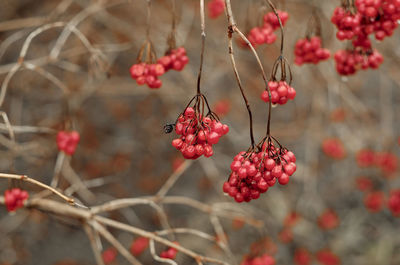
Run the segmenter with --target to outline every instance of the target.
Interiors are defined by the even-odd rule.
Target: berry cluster
[[[180,137],[173,140],[172,145],[181,152],[185,159],[196,159],[203,155],[208,158],[213,155],[212,145],[217,144],[222,136],[228,133],[229,129],[228,125],[222,123],[216,119],[215,119],[213,115],[204,116],[195,109],[197,108],[187,107],[182,115],[180,115],[175,126],[175,131]]]
[[[365,52],[359,49],[354,50],[340,50],[335,53],[334,57],[336,64],[336,69],[339,74],[344,75],[351,75],[356,73],[360,69],[364,70],[369,68],[376,69],[382,64],[383,60],[383,56],[376,50]]]
[[[388,202],[388,206],[390,210],[394,216],[400,216],[400,189],[396,190],[394,190],[390,192],[390,196]]]
[[[270,90],[271,96],[271,103],[274,104],[279,104],[281,105],[286,104],[289,99],[292,100],[296,97],[296,92],[294,88],[289,85],[286,81],[268,81],[268,86]],[[269,102],[269,99],[268,90],[264,90],[261,95],[261,99],[266,102]]]
[[[180,47],[175,49],[170,50],[167,54],[157,60],[157,63],[162,65],[164,67],[164,71],[166,72],[172,69],[177,71],[181,71],[186,65],[189,61],[189,59],[186,54],[186,51],[184,47]]]
[[[341,140],[337,138],[328,138],[330,139],[325,139],[322,144],[322,149],[325,154],[330,157],[336,159],[343,159],[346,155],[346,151],[343,144]]]
[[[271,44],[275,42],[277,38],[275,32],[280,26],[278,18],[274,12],[270,12],[264,15],[263,22],[263,27],[255,27],[251,29],[247,37],[250,42],[254,47],[258,45],[267,44]],[[288,13],[283,11],[277,11],[283,26],[285,25],[289,17]]]
[[[117,254],[117,250],[114,248],[109,248],[102,252],[102,258],[105,265],[107,265],[112,263],[116,260]]]
[[[28,199],[29,195],[26,190],[22,190],[18,188],[14,188],[10,190],[6,190],[4,194],[4,202],[6,206],[8,212],[13,212],[22,207],[23,207],[24,202]]]
[[[385,196],[383,192],[379,191],[374,191],[366,194],[364,198],[364,203],[365,207],[372,213],[375,213],[381,211],[383,207],[385,200]]]
[[[166,250],[161,252],[160,257],[162,258],[169,259],[173,259],[171,260],[175,259],[176,256],[178,252],[175,248],[174,248],[171,247]],[[173,242],[176,244],[178,244],[178,242]]]
[[[295,250],[294,255],[294,264],[299,265],[310,265],[312,261],[312,257],[310,252],[307,249],[303,248],[299,248]]]
[[[319,264],[326,265],[340,265],[341,263],[340,259],[338,256],[328,249],[324,249],[317,252],[315,256]]]
[[[174,49],[171,47],[175,47],[175,36],[176,35],[172,34],[170,39],[169,48],[165,55],[157,60],[157,56],[156,56],[152,42],[148,39],[144,42],[141,48],[137,59],[137,63],[132,65],[130,68],[130,74],[132,78],[136,81],[138,85],[142,85],[146,84],[149,88],[154,89],[159,89],[162,85],[162,81],[158,78],[171,69],[178,71],[181,71],[189,61],[188,57],[187,57],[185,48],[181,47]]]
[[[340,221],[338,216],[335,211],[331,209],[327,209],[320,215],[317,222],[319,227],[324,230],[328,230],[336,228],[339,225]]]
[[[208,11],[209,17],[214,19],[215,18],[219,17],[224,11],[225,7],[225,3],[224,0],[212,0],[208,3],[207,8],[208,6]]]
[[[363,149],[358,152],[356,156],[357,162],[360,167],[378,167],[382,172],[386,176],[391,176],[397,171],[398,167],[398,160],[396,155],[392,153],[388,152],[375,152],[369,149]]]
[[[262,150],[256,151],[241,152],[235,156],[233,161],[231,164],[231,173],[227,182],[223,183],[223,191],[235,199],[236,202],[240,203],[244,201],[248,202],[254,199],[259,198],[260,194],[265,192],[276,183],[276,179],[281,185],[285,185],[289,182],[289,178],[296,170],[296,159],[294,153],[284,148],[276,148],[270,141],[268,145],[264,144]]]
[[[57,135],[57,140],[56,138],[57,145],[59,150],[62,151],[68,155],[72,155],[75,153],[77,145],[78,144],[80,140],[80,136],[78,132],[76,131],[69,131],[71,132],[63,131],[59,131]]]
[[[379,67],[383,60],[382,56],[372,49],[372,45],[368,35],[374,34],[377,40],[382,40],[386,37],[392,35],[394,31],[398,26],[397,20],[400,18],[400,1],[396,0],[356,0],[355,3],[356,12],[352,12],[351,6],[339,7],[336,8],[331,19],[332,23],[336,25],[338,31],[336,35],[339,40],[352,40],[352,44],[357,53],[366,54],[368,55],[368,59],[364,58],[357,62],[357,59],[350,56],[346,64],[350,65],[350,70],[337,69],[339,73],[343,75],[356,73],[352,68],[353,63],[355,60],[362,69],[371,68],[375,69]],[[340,51],[341,57],[347,57],[344,51]],[[338,60],[335,55],[336,61],[339,65]],[[371,55],[375,54],[376,58]]]
[[[131,77],[136,81],[138,85],[142,85],[147,84],[149,88],[153,89],[157,89],[161,87],[162,83],[162,82],[158,77],[164,74],[165,72],[164,66],[160,63],[152,64],[143,63],[142,61],[142,63],[138,63],[131,66],[130,71]]]
[[[267,254],[263,254],[263,255],[256,257],[247,257],[242,261],[241,265],[275,265],[276,263],[274,258]]]
[[[336,35],[339,40],[351,40],[356,38],[367,39],[370,34],[374,34],[377,40],[382,40],[386,37],[392,35],[397,26],[397,21],[400,17],[400,2],[397,0],[358,0],[354,3],[358,11],[354,14],[345,8],[341,7],[336,8],[331,19],[332,23],[336,25],[338,31]],[[370,44],[364,48],[370,48]]]
[[[316,64],[320,62],[329,58],[330,56],[330,52],[328,49],[322,48],[322,42],[320,36],[316,36],[309,38],[300,39],[296,42],[295,49],[295,62],[297,65],[301,65],[305,63],[311,63]]]
[[[148,248],[149,244],[149,239],[145,237],[137,237],[132,243],[130,247],[130,252],[131,252],[133,256],[138,256],[140,255]]]

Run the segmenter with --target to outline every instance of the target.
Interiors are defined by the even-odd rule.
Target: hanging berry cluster
[[[57,135],[57,139],[56,140],[59,151],[61,151],[68,155],[73,155],[75,152],[78,144],[80,140],[80,136],[78,132],[76,131],[69,131],[71,132],[63,131],[59,131]]]
[[[224,0],[212,0],[208,3],[207,8],[208,6],[208,14],[210,18],[214,19],[218,17],[224,12],[225,8],[225,4]]]
[[[322,149],[325,154],[330,157],[336,159],[343,159],[346,155],[346,150],[342,142],[339,138],[327,138],[329,139],[325,139],[322,143]]]
[[[17,210],[18,209],[23,207],[25,201],[28,199],[29,195],[27,191],[19,189],[20,188],[12,188],[14,189],[7,190],[5,191],[4,196],[5,204],[8,212],[13,212]]]
[[[355,73],[358,69],[377,68],[382,63],[383,57],[377,51],[373,49],[369,36],[373,34],[377,40],[383,40],[386,36],[391,36],[398,25],[397,21],[400,17],[400,1],[396,0],[356,0],[355,2],[351,0],[342,1],[342,6],[336,8],[331,19],[332,23],[335,24],[338,29],[336,36],[339,40],[352,40],[352,47],[347,51],[340,50],[335,57],[339,74],[344,75],[350,75]],[[362,61],[359,57],[364,57]]]
[[[274,104],[278,104],[282,105],[286,103],[287,103],[288,100],[292,100],[296,97],[296,92],[294,88],[289,85],[286,81],[268,81],[268,86],[270,90],[271,96],[271,103]],[[261,99],[266,102],[269,102],[269,95],[268,90],[264,90],[261,95]]]
[[[271,137],[266,137],[255,149],[251,148],[246,152],[241,152],[235,156],[233,161],[231,164],[231,173],[228,180],[223,185],[223,191],[235,199],[236,202],[240,203],[244,201],[247,202],[259,198],[260,194],[266,192],[268,188],[274,186],[277,180],[282,185],[286,185],[289,181],[290,176],[296,171],[296,158],[293,152],[289,151],[278,143],[279,147],[275,147]]]
[[[278,19],[274,12],[270,12],[263,16],[263,25],[260,27],[255,27],[251,29],[247,37],[250,42],[254,47],[258,45],[267,44],[271,44],[275,42],[277,38],[275,31],[280,28],[280,24]],[[284,11],[276,10],[280,18],[283,27],[285,25],[289,17],[288,13]]]
[[[306,63],[310,63],[317,64],[321,61],[328,59],[330,56],[330,51],[322,47],[321,30],[321,23],[318,12],[314,9],[311,17],[308,22],[307,28],[306,37],[297,41],[295,45],[295,51],[294,49],[295,57],[295,62],[298,66]]]
[[[389,177],[394,175],[398,169],[398,160],[397,156],[393,153],[389,152],[376,152],[373,150],[367,149],[363,149],[358,152],[356,156],[357,164],[361,167],[375,167],[379,168],[384,175]]]
[[[292,78],[290,67],[286,62],[286,58],[285,60],[281,55],[273,66],[273,68],[270,80],[268,83],[268,87],[261,93],[261,99],[265,102],[269,102],[271,97],[271,104],[278,104],[282,105],[286,104],[288,100],[293,100],[296,96],[296,90],[291,86],[291,82]],[[277,71],[280,66],[281,70],[281,76],[280,81],[277,81]],[[285,80],[287,79],[286,70],[287,66],[289,70],[289,83]]]
[[[165,55],[157,60],[156,59],[156,55],[151,41],[146,40],[140,49],[136,64],[133,64],[130,69],[130,74],[132,78],[136,81],[138,85],[142,85],[146,84],[149,88],[154,89],[159,89],[162,85],[162,81],[158,78],[163,75],[168,71],[172,69],[177,71],[181,71],[185,67],[189,60],[186,54],[186,50],[182,47],[181,47],[167,51]]]
[[[221,137],[229,132],[229,128],[227,124],[222,124],[219,120],[217,115],[213,112],[212,112],[208,106],[207,99],[201,94],[197,94],[190,102],[182,114],[180,114],[175,125],[175,133],[180,136],[172,141],[172,145],[181,152],[185,159],[196,159],[203,155],[207,157],[213,156],[213,151],[212,146],[218,143],[220,138]],[[208,108],[208,113],[204,113],[205,103]],[[194,101],[193,108],[188,106]]]
[[[376,69],[382,64],[383,60],[383,56],[376,50],[370,50],[366,52],[359,49],[352,49],[350,50],[340,50],[335,53],[334,57],[336,64],[336,69],[339,74],[344,75],[351,75],[356,73],[360,69],[365,70],[369,68]]]
[[[307,63],[317,64],[321,61],[326,60],[330,57],[330,51],[327,49],[322,47],[322,39],[318,36],[313,36],[315,37],[300,39],[295,43],[295,64],[300,65]]]
[[[187,57],[185,48],[183,47],[178,47],[180,48],[173,49],[169,51],[162,57],[157,60],[158,64],[160,64],[164,67],[164,71],[166,72],[172,69],[173,70],[179,71],[183,70],[183,69],[189,61],[188,57]]]

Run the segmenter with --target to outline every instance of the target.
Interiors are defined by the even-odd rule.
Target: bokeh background
[[[53,176],[59,154],[55,140],[57,131],[69,124],[81,134],[81,140],[77,150],[61,173],[59,188],[70,193],[86,205],[93,206],[118,198],[154,195],[182,162],[184,171],[168,194],[187,197],[209,204],[228,205],[258,221],[256,226],[227,218],[220,220],[232,253],[229,258],[214,244],[188,236],[177,237],[180,244],[203,254],[237,264],[257,246],[274,257],[277,264],[296,264],[294,258],[299,249],[306,249],[312,258],[311,264],[340,264],[365,265],[400,265],[400,219],[393,216],[385,204],[391,190],[400,189],[398,162],[400,118],[399,32],[381,42],[372,43],[384,55],[384,62],[378,70],[359,71],[355,76],[343,77],[337,75],[333,59],[314,65],[294,66],[294,46],[297,39],[305,37],[308,21],[315,9],[321,20],[323,43],[332,53],[347,46],[335,38],[336,30],[330,20],[331,14],[340,1],[275,0],[277,8],[288,12],[290,17],[285,27],[284,55],[291,64],[297,99],[272,109],[272,134],[297,156],[297,171],[286,186],[276,185],[256,200],[239,205],[222,193],[222,183],[229,177],[231,160],[239,152],[248,148],[250,143],[248,115],[235,79],[228,54],[227,21],[224,14],[216,19],[206,18],[206,42],[202,90],[222,121],[230,126],[230,131],[215,147],[213,157],[186,162],[170,144],[175,135],[164,133],[163,126],[174,121],[195,93],[201,48],[199,8],[198,1],[177,0],[177,44],[186,48],[190,62],[182,72],[171,71],[161,77],[163,84],[157,91],[139,85],[129,76],[129,67],[136,62],[137,54],[145,38],[146,24],[146,1],[44,0],[1,0],[0,5],[0,80],[2,84],[18,58],[23,44],[29,34],[42,25],[59,21],[77,21],[76,27],[103,56],[88,50],[76,36],[71,35],[62,47],[58,58],[49,61],[49,56],[64,27],[48,30],[38,35],[31,43],[25,60],[39,67],[34,70],[24,69],[17,72],[10,81],[1,111],[5,112],[15,130],[15,143],[10,138],[4,120],[0,125],[0,172],[24,174],[49,184]],[[33,209],[21,209],[15,214],[9,214],[0,206],[0,265],[74,265],[95,264],[89,241],[78,221]],[[235,55],[240,75],[254,115],[254,131],[257,142],[266,134],[267,106],[259,97],[265,87],[256,60],[250,51],[235,44]],[[171,2],[164,0],[152,1],[151,36],[157,55],[161,57],[167,48],[167,37],[171,30]],[[189,227],[216,234],[207,214],[179,205],[166,205],[165,209],[171,227]],[[231,1],[238,28],[245,32],[258,24],[268,9],[261,0]],[[159,221],[153,210],[144,205],[110,213],[109,217],[149,231],[161,230]],[[360,167],[356,158],[359,151],[367,148],[378,153],[392,153],[392,170],[385,172],[376,167]],[[274,44],[258,46],[257,50],[268,75],[279,52],[279,38]],[[381,192],[384,198],[382,206],[374,213],[366,205],[366,199],[370,192]],[[343,150],[343,157],[337,160],[322,149],[328,139],[334,139],[333,145]],[[322,249],[334,253],[333,263],[318,263],[317,255]],[[135,236],[112,230],[115,237],[128,248]],[[327,211],[333,211],[332,226],[324,229],[320,217]],[[196,264],[192,259],[180,254],[176,260],[178,264]],[[143,264],[157,264],[146,251],[140,258]],[[41,189],[27,184],[16,184],[35,195]],[[84,183],[89,189],[70,189],[71,184]],[[44,72],[53,74],[62,85],[50,81]],[[12,183],[1,179],[0,190],[4,191]],[[129,264],[119,255],[113,264]],[[288,216],[297,216],[296,222],[288,222]],[[108,242],[102,242],[105,250],[109,247]],[[95,10],[81,18],[89,10]]]

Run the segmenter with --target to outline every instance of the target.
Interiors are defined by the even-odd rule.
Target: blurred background
[[[183,71],[168,71],[161,78],[163,87],[154,90],[139,85],[130,77],[129,69],[136,61],[139,50],[146,37],[147,1],[97,0],[1,0],[0,5],[0,79],[5,96],[0,112],[5,113],[14,129],[15,141],[11,137],[3,114],[0,124],[0,172],[24,174],[49,185],[58,169],[59,176],[58,188],[89,206],[99,205],[115,198],[153,196],[173,173],[180,169],[180,176],[167,195],[182,196],[211,205],[231,207],[257,223],[250,224],[234,218],[219,218],[219,224],[227,240],[231,254],[226,254],[212,242],[194,240],[193,236],[178,236],[177,240],[181,245],[207,256],[216,257],[232,264],[240,264],[244,256],[262,252],[273,256],[278,264],[312,264],[393,265],[400,264],[399,218],[393,215],[387,205],[391,192],[400,188],[398,163],[400,127],[399,31],[382,42],[372,41],[385,60],[378,70],[359,71],[354,76],[344,77],[337,74],[333,58],[315,65],[294,65],[294,48],[296,41],[306,35],[308,22],[314,10],[321,20],[323,45],[333,53],[347,46],[335,38],[336,29],[329,19],[340,1],[274,0],[275,7],[290,13],[285,28],[284,54],[291,66],[296,99],[272,109],[271,134],[297,156],[297,171],[286,186],[277,184],[259,198],[248,203],[239,204],[222,192],[222,183],[228,179],[232,157],[250,146],[248,115],[233,72],[228,52],[227,20],[224,14],[212,20],[206,8],[206,38],[202,90],[213,109],[230,128],[230,132],[214,147],[214,156],[185,162],[180,153],[170,145],[176,133],[164,134],[163,125],[174,122],[195,94],[201,49],[199,1],[176,0],[177,45],[185,47],[190,61]],[[75,265],[96,264],[89,241],[79,221],[30,208],[9,215],[4,207],[0,207],[0,265]],[[266,133],[267,105],[260,98],[264,85],[260,70],[252,53],[237,41],[234,48],[237,65],[253,113],[255,139],[259,142]],[[167,39],[172,25],[171,1],[151,1],[150,36],[158,58],[168,49]],[[215,223],[212,217],[195,209],[173,204],[164,206],[171,227],[190,227],[215,235]],[[245,33],[261,23],[264,13],[271,11],[262,0],[232,1],[233,12],[239,28]],[[108,213],[108,217],[150,231],[161,230],[160,221],[152,208],[138,206]],[[76,152],[71,158],[65,158],[57,149],[56,138],[57,130],[74,129],[82,136]],[[279,53],[279,31],[278,40],[270,45],[261,45],[256,48],[268,76]],[[13,71],[24,44],[31,32],[43,28],[28,46],[22,70]],[[1,193],[13,184],[28,191],[31,197],[42,190],[26,183],[13,183],[1,178],[0,187]],[[111,233],[128,249],[135,236],[110,229]],[[191,258],[179,253],[176,259],[177,264],[197,264]],[[138,258],[144,264],[157,264],[147,251]],[[380,161],[371,166],[363,164],[366,153]],[[79,33],[69,35],[62,41],[67,25],[75,27]],[[130,264],[119,254],[111,264]],[[55,28],[43,29],[44,25],[65,21]],[[79,37],[80,33],[87,39],[89,46]],[[301,255],[309,257],[309,262],[300,259]],[[103,250],[111,246],[104,240]]]

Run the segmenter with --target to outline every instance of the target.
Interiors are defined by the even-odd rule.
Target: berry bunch
[[[244,201],[248,202],[259,197],[261,193],[264,193],[278,181],[281,185],[285,185],[289,182],[289,178],[296,170],[296,159],[294,153],[284,148],[276,148],[269,140],[267,145],[265,142],[262,149],[258,151],[241,152],[235,156],[233,161],[231,164],[231,173],[228,180],[223,185],[223,191],[235,199],[236,202],[240,203]]]
[[[130,252],[131,252],[133,256],[138,256],[140,255],[148,248],[149,244],[149,239],[145,237],[137,237],[132,243],[130,247]]]
[[[208,3],[207,8],[208,6],[208,11],[209,17],[213,19],[218,17],[223,13],[225,8],[225,4],[224,0],[212,0]]]
[[[368,18],[375,18],[378,14],[379,10],[380,6],[381,8],[382,2],[381,0],[356,0],[355,3],[358,12],[362,15]]]
[[[265,15],[264,16],[264,25],[267,24],[272,25],[270,26],[274,29],[272,30],[277,30],[280,26],[280,24],[278,18],[274,12],[270,12]],[[277,10],[278,15],[282,23],[282,26],[286,26],[285,25],[289,18],[289,14],[287,12],[279,10]]]
[[[157,89],[161,87],[162,83],[162,82],[158,77],[164,74],[165,73],[165,69],[164,67],[161,63],[151,64],[140,62],[142,63],[138,63],[131,66],[130,71],[131,77],[136,81],[138,85],[142,85],[147,84],[149,88],[153,89]]]
[[[271,44],[275,42],[277,38],[277,37],[271,25],[269,24],[264,24],[263,27],[255,27],[251,29],[247,37],[251,44],[255,47],[259,45],[266,44]]]
[[[71,132],[63,131],[59,131],[57,135],[57,140],[56,138],[57,145],[59,150],[62,151],[68,155],[72,155],[75,153],[77,145],[78,144],[80,140],[80,136],[78,132],[76,131],[69,131]]]
[[[361,167],[369,167],[374,165],[375,163],[376,156],[374,151],[369,149],[361,149],[356,155],[357,164]]]
[[[301,65],[305,63],[311,63],[316,64],[320,62],[329,58],[330,56],[330,52],[328,49],[322,48],[322,42],[320,36],[316,36],[309,38],[300,39],[296,42],[295,49],[295,62],[297,65]]]
[[[366,194],[364,198],[364,203],[365,207],[372,213],[375,213],[381,211],[383,207],[385,200],[385,196],[383,192],[379,191],[374,191]]]
[[[373,34],[377,40],[383,40],[386,36],[391,36],[398,25],[397,21],[400,17],[400,1],[396,0],[356,0],[354,6],[349,5],[342,7],[337,7],[334,11],[331,21],[339,29],[336,35],[339,40],[352,40],[353,49],[358,53],[367,54],[369,58],[361,60],[357,60],[357,58],[349,59],[349,70],[337,69],[340,74],[345,75],[352,74],[357,71],[353,69],[353,65],[358,63],[363,69],[370,68],[374,69],[379,67],[383,60],[382,56],[371,48],[372,47],[369,35]],[[339,56],[346,55],[344,51],[340,51]],[[338,62],[335,56],[335,60]]]
[[[146,84],[149,88],[154,89],[159,89],[162,85],[162,81],[158,78],[171,69],[173,69],[177,71],[181,71],[189,61],[188,57],[186,55],[186,51],[183,46],[175,49],[172,48],[176,46],[174,31],[170,34],[169,43],[169,48],[165,55],[157,60],[154,48],[151,41],[148,39],[143,43],[140,49],[136,64],[133,64],[130,68],[130,74],[132,78],[136,81],[138,85],[142,85]]]
[[[307,249],[303,248],[299,248],[295,250],[294,255],[294,264],[299,265],[310,265],[312,261],[312,257],[310,252]]]
[[[363,192],[368,191],[372,189],[374,185],[371,179],[366,177],[358,177],[356,180],[356,185],[357,189]]]
[[[346,155],[346,151],[341,140],[337,138],[327,138],[329,139],[325,139],[322,144],[322,149],[325,154],[330,157],[336,159],[343,159]]]
[[[390,192],[390,196],[388,202],[388,206],[390,210],[394,216],[400,216],[400,189],[396,190],[394,190]]]
[[[175,259],[176,256],[178,252],[175,248],[174,248],[171,247],[166,250],[162,252],[161,251],[160,257],[162,258],[169,259],[173,259],[171,260]],[[177,244],[179,243],[175,242],[173,243]]]
[[[361,30],[360,27],[362,16],[360,13],[354,14],[347,10],[342,7],[336,7],[333,14],[331,18],[331,21],[338,29],[336,36],[339,40],[349,40],[353,39],[356,35],[356,33],[360,33]]]
[[[317,252],[315,256],[319,264],[326,265],[340,265],[341,263],[340,259],[338,256],[328,249],[324,249]]]
[[[396,155],[392,153],[388,152],[375,152],[369,149],[363,149],[356,154],[356,158],[357,162],[360,167],[376,167],[380,169],[385,176],[390,176],[394,174],[398,169],[398,159]]]
[[[189,61],[189,59],[186,54],[186,51],[184,47],[178,47],[180,48],[173,49],[168,52],[162,57],[157,60],[157,63],[162,65],[164,68],[165,72],[169,71],[171,69],[178,71],[184,70],[183,69]]]
[[[25,201],[28,199],[29,195],[26,190],[22,190],[18,188],[14,188],[10,190],[6,190],[4,194],[4,201],[8,212],[13,212],[20,208],[22,208]]]
[[[211,112],[209,115],[203,116],[197,108],[187,107],[182,115],[180,115],[175,126],[175,131],[180,137],[173,140],[172,145],[181,152],[185,159],[196,159],[203,155],[207,157],[213,156],[213,151],[212,146],[218,143],[220,138],[221,137],[229,132],[229,126],[221,123]]]
[[[286,81],[268,81],[268,86],[270,90],[271,96],[271,103],[274,104],[278,104],[282,105],[287,103],[288,100],[293,100],[296,96],[296,92],[294,88],[289,85]],[[269,102],[269,99],[268,90],[264,90],[261,95],[261,99],[266,102]]]
[[[331,209],[327,209],[318,217],[318,221],[317,222],[319,227],[324,230],[328,230],[336,228],[339,225],[340,221],[338,216],[335,211]]]
[[[270,12],[264,15],[263,21],[263,25],[260,27],[255,27],[251,29],[247,37],[251,44],[255,47],[258,45],[267,44],[271,44],[275,42],[277,38],[275,32],[280,26],[278,18],[274,12]],[[283,11],[278,10],[277,12],[281,21],[283,26],[285,25],[289,17],[288,13]]]
[[[275,265],[276,263],[274,258],[267,254],[263,254],[263,255],[256,257],[247,257],[242,261],[241,265]]]
[[[105,265],[112,264],[110,263],[114,262],[117,256],[117,250],[114,248],[109,248],[102,252],[102,258]]]
[[[339,74],[344,75],[351,75],[356,73],[360,69],[364,70],[370,68],[377,69],[383,61],[383,57],[376,49],[371,52],[364,52],[358,49],[356,50],[340,50],[335,53],[334,57],[336,64],[336,69]]]

